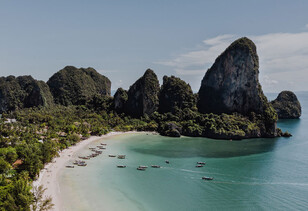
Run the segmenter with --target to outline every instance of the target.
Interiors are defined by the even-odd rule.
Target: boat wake
[[[246,182],[230,181],[215,181],[211,183],[225,184],[240,185],[283,185],[300,186],[308,186],[308,183],[296,183],[280,182],[266,182],[262,183],[250,182]]]

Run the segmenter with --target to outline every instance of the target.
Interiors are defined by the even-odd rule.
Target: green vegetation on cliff
[[[159,91],[159,82],[156,75],[153,70],[149,69],[148,69],[141,78],[140,78],[131,86],[130,87],[127,93],[128,98],[125,104],[124,105],[124,112],[134,117],[140,117],[145,115],[149,115],[156,111],[158,108],[159,101],[158,97]]]
[[[55,103],[67,106],[70,105],[82,105],[91,98],[96,95],[103,96],[109,96],[110,94],[111,83],[108,78],[98,73],[95,69],[91,68],[78,68],[71,66],[66,66],[65,68],[56,73],[49,79],[47,83],[55,99]]]
[[[49,88],[46,83],[42,81],[38,81],[34,79],[30,76],[21,76],[17,77],[11,76],[6,77],[0,77],[0,113],[17,109],[27,108],[35,106],[53,106],[53,97],[50,92]]]
[[[278,118],[283,119],[290,119],[299,118],[301,115],[301,107],[300,103],[297,98],[297,97],[293,92],[289,91],[282,91],[277,97],[274,101],[271,102],[272,105],[276,111],[278,115]]]
[[[189,108],[193,110],[197,110],[196,105],[196,98],[193,93],[189,84],[188,84],[179,78],[178,78],[174,76],[169,77],[164,75],[163,80],[163,84],[160,91],[159,98],[159,112],[162,113],[170,112],[173,113],[178,109],[183,110],[181,109]]]

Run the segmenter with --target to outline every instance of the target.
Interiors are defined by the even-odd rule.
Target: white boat
[[[213,180],[215,178],[211,177],[205,177],[205,176],[201,178],[204,180]]]
[[[144,171],[147,169],[145,168],[138,167],[137,170]]]

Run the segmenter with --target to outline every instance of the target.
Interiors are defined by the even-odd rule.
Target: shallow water
[[[110,137],[89,146],[95,146],[102,142],[107,143],[107,148],[102,155],[88,161],[88,166],[62,170],[59,176],[60,194],[64,202],[64,210],[278,210],[306,210],[308,206],[308,164],[307,115],[304,109],[308,107],[308,93],[297,93],[303,108],[303,114],[300,120],[287,120],[279,121],[278,125],[282,130],[287,130],[294,135],[290,138],[262,139],[253,139],[241,141],[234,141],[214,140],[203,138],[191,138],[187,137],[177,138],[162,137],[157,135],[135,134],[129,134]],[[152,164],[162,165],[160,169],[149,168],[145,171],[137,171],[136,167],[140,165],[150,166]],[[108,158],[108,154],[126,154],[127,159]],[[206,161],[206,165],[202,168],[195,167],[197,161]],[[85,155],[91,153],[87,148],[74,155]],[[205,181],[200,178],[204,176],[214,177],[214,181]],[[116,168],[116,164],[124,164],[128,167],[124,169]],[[166,164],[164,160],[169,160],[171,164]]]

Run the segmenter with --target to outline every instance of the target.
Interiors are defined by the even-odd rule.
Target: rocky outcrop
[[[126,103],[128,99],[128,96],[127,91],[121,88],[118,88],[114,96],[114,108],[117,113],[123,113],[125,108]]]
[[[20,76],[16,78],[13,76],[6,77],[0,77],[0,113],[17,109],[27,108],[37,106],[49,106],[53,104],[53,98],[50,92],[49,88],[46,83],[42,81],[38,81],[34,79],[30,76]]]
[[[128,93],[128,99],[126,104],[125,105],[125,113],[126,113],[134,117],[138,117],[143,116],[146,114],[149,115],[151,114],[158,109],[159,99],[158,101],[159,87],[159,82],[156,75],[153,70],[149,69],[148,69],[141,78],[140,78],[129,88]]]
[[[267,99],[263,93],[258,77],[259,73],[259,62],[255,44],[250,40],[245,37],[235,41],[216,59],[214,64],[206,73],[202,81],[199,93],[198,108],[201,113],[211,113],[220,114],[222,113],[231,114],[235,112],[247,116],[253,113],[259,115],[258,123],[261,131],[261,136],[267,136],[272,137],[277,135],[276,128],[277,115],[272,106],[268,103]]]
[[[196,108],[196,100],[194,95],[189,84],[188,84],[179,78],[178,78],[174,76],[169,77],[165,76],[163,78],[163,84],[160,91],[159,100],[159,112],[162,113],[171,112],[175,112],[176,108],[182,110],[186,108],[192,109]]]
[[[159,131],[160,135],[172,137],[180,137],[182,132],[182,128],[179,126],[174,122],[168,122],[164,124],[159,128]]]
[[[297,97],[293,92],[289,91],[282,91],[275,100],[271,102],[272,105],[276,111],[279,119],[292,119],[299,118],[301,115],[301,107],[300,102],[299,102]]]
[[[91,68],[77,68],[72,66],[68,66],[54,74],[48,81],[47,83],[52,93],[57,104],[68,105],[83,105],[87,100],[91,99],[94,95],[101,96],[110,96],[111,88],[111,84],[110,80],[106,77],[98,73],[95,69]]]

